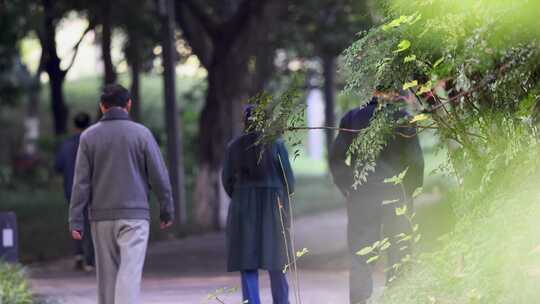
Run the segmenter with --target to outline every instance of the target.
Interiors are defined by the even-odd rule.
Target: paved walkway
[[[216,289],[224,287],[239,287],[238,275],[225,272],[224,233],[215,233],[191,237],[185,239],[154,243],[149,248],[142,286],[142,304],[173,304],[220,303],[215,300],[208,300],[208,295]],[[346,220],[344,209],[301,217],[296,220],[295,236],[297,241],[297,248],[308,248],[311,252],[300,260],[300,285],[303,304],[348,304],[348,259],[345,252],[346,244],[345,232]],[[50,300],[51,303],[74,304],[96,304],[96,287],[94,275],[73,272],[71,260],[62,260],[56,262],[30,267],[31,285],[36,294]],[[261,281],[263,303],[271,303],[268,279],[264,274]],[[221,296],[221,300],[228,304],[241,304],[240,291]],[[380,270],[377,274],[377,288],[380,293],[383,275]],[[291,293],[291,304],[294,298]]]

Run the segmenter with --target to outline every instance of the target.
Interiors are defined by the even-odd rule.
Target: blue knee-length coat
[[[227,148],[223,166],[222,179],[223,186],[231,199],[228,215],[226,231],[228,271],[238,271],[262,269],[269,270],[282,270],[287,263],[287,249],[291,251],[289,244],[289,194],[294,193],[294,176],[284,142],[280,139],[271,144],[257,145],[258,133],[253,132],[244,135],[232,141]]]

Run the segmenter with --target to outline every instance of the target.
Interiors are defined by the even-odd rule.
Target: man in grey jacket
[[[91,231],[95,245],[99,304],[139,304],[140,285],[149,234],[149,223],[150,215],[148,202],[149,190],[154,190],[160,205],[161,228],[165,229],[173,224],[173,207],[171,189],[168,173],[158,146],[151,132],[145,127],[130,120],[129,115],[131,101],[129,91],[119,85],[107,85],[103,90],[100,105],[103,116],[100,121],[82,133],[76,161],[74,183],[71,198],[69,222],[73,239],[81,239],[84,232],[84,219],[83,210],[88,206],[89,219],[91,223]]]

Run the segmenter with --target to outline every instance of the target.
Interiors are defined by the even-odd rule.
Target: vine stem
[[[471,89],[460,93],[450,98],[449,98],[428,110],[430,113],[440,108],[445,106],[445,104],[451,103],[463,97],[466,97],[474,93],[489,84],[496,80],[499,75],[505,72],[511,67],[511,63],[505,63],[497,69],[494,73],[487,76]]]
[[[290,237],[293,256],[292,262],[293,266],[293,270],[295,278],[294,277],[295,285],[294,283],[295,291],[295,299],[297,304],[302,304],[300,292],[300,286],[298,270],[295,253],[294,251],[296,247],[295,248],[294,227],[294,222],[293,209],[292,196],[290,193],[290,189],[288,180],[284,168],[281,157],[282,156],[278,155],[279,160],[281,169],[285,182],[287,195],[289,199],[289,214],[290,222],[289,237]],[[282,223],[283,226],[283,220],[281,216],[280,215]],[[288,241],[285,239],[286,243]]]

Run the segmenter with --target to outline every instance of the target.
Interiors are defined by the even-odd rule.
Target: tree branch
[[[269,0],[244,0],[239,6],[238,11],[234,14],[235,15],[223,24],[224,34],[229,43],[232,44],[238,37],[243,36],[238,34],[238,32],[245,30],[249,28],[249,24],[251,20],[260,18],[265,6],[268,4]]]
[[[211,63],[212,52],[213,48],[212,38],[204,28],[199,20],[193,16],[191,12],[182,4],[184,2],[177,2],[175,6],[176,13],[175,15],[177,23],[182,30],[182,34],[189,44],[194,53],[202,63],[202,65],[208,69]]]
[[[453,102],[463,97],[466,97],[470,95],[496,80],[498,76],[510,68],[510,64],[506,63],[499,68],[496,72],[485,77],[485,78],[472,88],[466,91],[460,93],[450,98],[449,98],[433,107],[426,110],[429,112],[433,112],[440,108],[445,106],[445,105]]]
[[[87,34],[95,28],[96,24],[92,22],[90,22],[88,26],[82,34],[81,36],[73,48],[73,53],[72,57],[68,66],[64,71],[66,74],[73,67],[75,60],[78,54],[79,48],[80,46]]]
[[[186,0],[181,1],[185,3],[185,7],[191,12],[191,15],[197,19],[202,27],[206,30],[207,34],[213,38],[217,38],[219,34],[219,29],[220,27],[217,21],[209,14],[205,12],[203,8],[199,5],[200,1]]]

